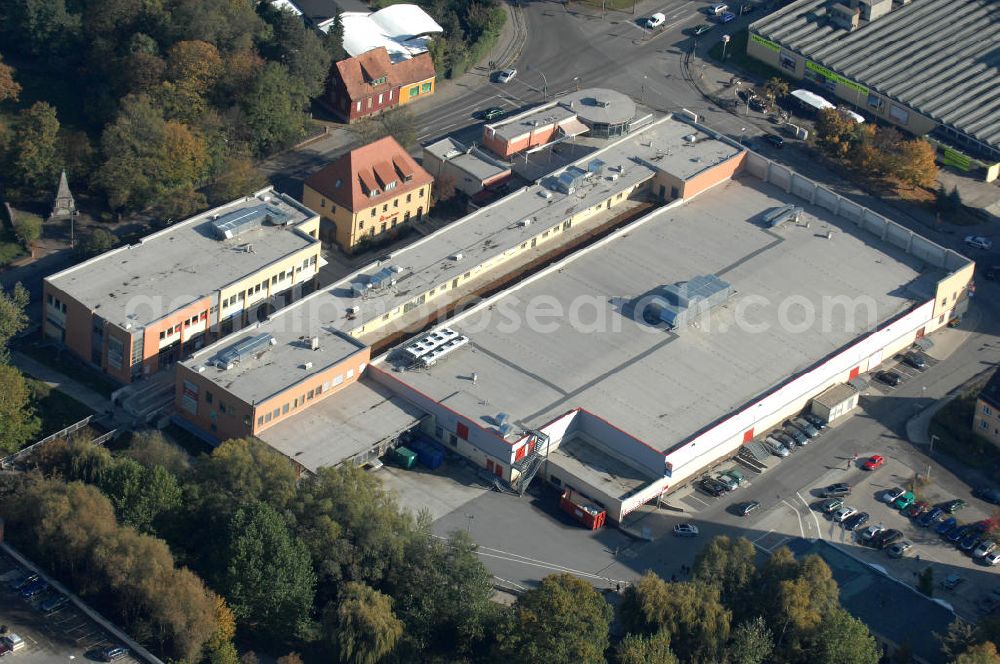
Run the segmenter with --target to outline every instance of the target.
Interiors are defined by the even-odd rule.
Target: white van
[[[15,652],[25,647],[25,643],[22,638],[15,633],[9,633],[3,637],[3,640],[11,652]]]
[[[729,10],[728,6],[723,3],[717,3],[712,5],[709,9],[709,13],[716,16],[720,15]]]
[[[658,27],[665,23],[666,18],[664,14],[658,12],[653,14],[649,17],[644,20],[645,27],[650,29]]]

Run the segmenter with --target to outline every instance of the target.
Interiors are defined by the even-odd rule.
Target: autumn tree
[[[727,657],[726,661],[730,664],[765,664],[774,649],[773,635],[762,617],[759,616],[751,620],[739,624],[733,632],[731,641],[727,648]]]
[[[236,632],[236,620],[234,615],[225,600],[222,596],[213,594],[213,599],[215,615],[215,631],[206,642],[204,648],[204,658],[205,664],[240,664],[240,658],[233,642]]]
[[[17,451],[37,435],[41,427],[40,420],[35,416],[31,403],[31,393],[23,375],[17,368],[7,364],[0,364],[0,453],[8,454]]]
[[[514,605],[514,616],[510,633],[503,635],[500,646],[507,660],[533,664],[605,664],[604,654],[609,644],[609,627],[612,616],[611,607],[590,585],[570,574],[564,573],[545,577],[539,586],[524,593]]]
[[[952,664],[1000,664],[1000,656],[995,645],[990,641],[971,646],[952,660]]]
[[[166,439],[162,433],[156,430],[145,430],[132,433],[125,455],[133,459],[149,470],[161,466],[171,474],[179,478],[185,477],[190,470],[190,460],[188,454],[180,447]]]
[[[330,610],[328,620],[331,639],[338,650],[340,661],[346,664],[375,664],[392,652],[403,633],[404,627],[393,611],[391,598],[361,583],[349,582],[344,586],[334,609]]]
[[[225,161],[219,174],[209,189],[209,200],[213,205],[221,204],[252,193],[266,186],[267,181],[254,164],[250,158],[243,156],[232,156]]]
[[[79,248],[79,253],[85,257],[90,257],[98,255],[111,249],[117,244],[117,240],[116,236],[106,229],[97,227],[90,230],[80,243]]]
[[[901,144],[897,167],[894,174],[900,181],[913,187],[933,187],[937,181],[938,175],[938,168],[936,164],[936,153],[934,147],[927,141],[923,139],[906,140]]]
[[[60,124],[57,118],[55,108],[44,102],[36,102],[20,114],[18,125],[12,148],[12,175],[16,181],[38,193],[43,191],[48,195],[57,183],[61,162],[59,143]]]
[[[10,100],[16,102],[22,89],[14,77],[14,69],[8,65],[4,64],[0,57],[0,103]]]
[[[720,589],[722,602],[729,606],[736,606],[738,599],[756,575],[756,552],[751,542],[743,537],[734,539],[727,536],[716,536],[696,556],[692,570],[693,577],[705,583],[715,585]]]
[[[826,108],[818,111],[816,126],[816,143],[823,151],[835,158],[844,158],[849,154],[854,140],[857,123],[850,117],[833,108]]]
[[[164,116],[190,123],[197,121],[205,111],[208,105],[208,95],[222,73],[223,61],[216,47],[209,43],[199,40],[178,41],[168,49],[165,65],[165,79],[158,97],[164,102]]]
[[[619,664],[679,664],[679,661],[670,648],[670,635],[665,631],[661,631],[652,635],[630,634],[623,639],[616,649],[615,661]]]
[[[785,96],[789,93],[790,88],[788,82],[784,79],[780,77],[772,77],[765,83],[763,88],[764,96],[773,104],[776,100]]]

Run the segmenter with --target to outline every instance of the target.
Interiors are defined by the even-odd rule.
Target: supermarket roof
[[[903,4],[893,3],[891,12],[850,32],[831,23],[829,17],[833,3],[828,0],[799,0],[753,23],[749,30],[801,54],[841,75],[890,97],[944,124],[952,127],[996,149],[1000,149],[1000,59],[1000,3],[987,0],[917,0]]]
[[[362,377],[336,394],[263,431],[258,437],[312,472],[321,467],[335,466],[356,455],[366,452],[385,440],[413,427],[424,413],[380,384]]]
[[[742,176],[680,205],[660,208],[600,248],[572,255],[555,270],[507,291],[502,297],[447,325],[471,341],[430,368],[393,374],[419,392],[440,402],[460,390],[471,390],[478,400],[464,404],[463,414],[477,421],[503,411],[519,429],[538,428],[571,408],[583,408],[656,449],[666,451],[843,347],[878,324],[934,296],[929,287],[945,274],[823,209],[815,207],[751,176]],[[690,326],[673,332],[646,321],[640,311],[663,287],[712,273],[732,284],[734,295]],[[766,212],[793,201],[805,208],[802,222],[771,229],[759,222]],[[792,327],[800,321],[783,304],[808,302],[816,314],[816,324],[800,332]],[[871,303],[875,309],[826,306],[840,296]],[[468,376],[478,376],[471,388]]]
[[[596,160],[602,161],[605,174],[614,173],[619,177],[594,177],[579,186],[572,195],[552,188],[552,179],[568,169],[561,169],[539,184],[528,186],[439,230],[393,254],[387,263],[398,268],[396,286],[377,295],[356,298],[351,289],[351,282],[368,280],[385,265],[371,265],[343,279],[313,298],[326,298],[325,307],[343,314],[353,307],[359,308],[350,321],[338,323],[345,330],[356,329],[384,315],[429,289],[460,276],[545,230],[560,225],[568,218],[653,177],[659,168],[684,180],[739,154],[740,146],[713,138],[688,124],[666,117],[636,132],[608,144],[577,162],[577,168],[585,169]],[[701,139],[693,143],[683,137],[697,134]],[[533,220],[527,227],[520,224],[526,219]]]
[[[137,243],[118,248],[46,278],[48,282],[91,309],[106,320],[118,326],[140,328],[289,256],[320,241],[295,228],[304,221],[314,218],[315,214],[290,197],[265,189],[256,194],[206,212],[140,239]]]
[[[365,345],[329,325],[322,310],[312,306],[314,302],[307,297],[273,313],[268,320],[227,336],[197,352],[182,363],[247,403],[258,403],[365,349]],[[312,346],[313,338],[317,339],[316,350]]]

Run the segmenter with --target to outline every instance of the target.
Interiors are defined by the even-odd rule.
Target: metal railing
[[[62,430],[44,438],[0,460],[0,468],[6,469],[10,467],[20,458],[29,454],[37,448],[54,440],[63,438],[87,426],[94,416],[90,415],[83,419],[67,427]]]

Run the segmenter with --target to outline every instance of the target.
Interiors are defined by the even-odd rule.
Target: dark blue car
[[[920,516],[917,521],[921,527],[928,527],[936,523],[944,514],[944,510],[940,508],[935,508]]]
[[[843,528],[849,531],[853,531],[861,527],[868,522],[870,515],[866,512],[861,512],[851,516],[844,520],[842,524]]]
[[[945,538],[957,525],[957,519],[954,517],[949,517],[937,525],[935,529],[935,532]]]
[[[48,585],[44,580],[39,579],[25,587],[21,591],[21,595],[26,598],[30,598],[35,596],[48,589]]]
[[[950,542],[954,544],[958,543],[969,534],[972,530],[971,526],[964,526],[962,527],[954,528],[946,535],[946,539]]]

